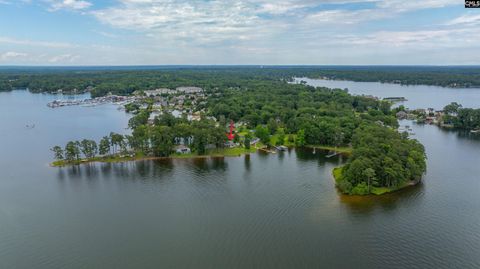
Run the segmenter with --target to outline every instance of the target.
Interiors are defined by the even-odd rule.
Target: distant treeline
[[[119,95],[127,95],[137,90],[147,90],[162,87],[174,88],[180,86],[192,85],[210,89],[218,87],[245,87],[238,81],[255,80],[290,80],[294,77],[307,77],[314,78],[327,77],[333,79],[340,79],[358,81],[370,81],[389,82],[405,84],[416,84],[435,85],[449,87],[469,87],[480,86],[480,67],[466,67],[376,66],[363,67],[359,66],[223,66],[216,67],[212,66],[200,67],[190,66],[165,67],[104,67],[52,68],[0,68],[0,91],[8,91],[14,89],[29,89],[33,92],[55,92],[60,89],[66,92],[91,90],[93,96],[103,96],[110,92]]]

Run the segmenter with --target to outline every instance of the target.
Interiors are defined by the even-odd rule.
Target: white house
[[[175,147],[175,152],[179,154],[187,154],[191,153],[191,149],[188,147],[184,145],[179,145]]]

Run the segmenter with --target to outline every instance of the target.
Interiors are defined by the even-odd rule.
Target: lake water
[[[297,82],[302,80],[313,86],[321,86],[331,88],[347,89],[352,94],[360,94],[371,95],[383,98],[388,97],[405,97],[408,101],[402,103],[406,106],[412,109],[421,108],[434,108],[438,110],[442,109],[452,102],[457,102],[461,104],[465,107],[471,107],[476,108],[480,106],[480,88],[448,88],[435,86],[419,85],[403,86],[399,84],[372,82],[359,82],[339,80],[309,79],[307,78],[296,78]]]
[[[415,135],[426,147],[428,158],[428,173],[421,185],[386,196],[370,198],[344,197],[336,192],[330,171],[344,161],[341,157],[328,159],[320,152],[313,154],[309,149],[276,154],[256,154],[235,158],[221,158],[130,162],[114,164],[94,164],[64,168],[48,167],[52,157],[49,148],[73,139],[91,138],[98,139],[111,131],[126,132],[128,116],[114,106],[49,108],[45,104],[59,97],[43,94],[30,94],[24,90],[0,94],[0,268],[333,268],[480,268],[480,228],[480,141],[469,134],[443,131],[433,126],[413,125]],[[34,129],[25,128],[26,124],[36,124]]]

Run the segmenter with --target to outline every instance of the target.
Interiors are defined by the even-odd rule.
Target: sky
[[[5,0],[0,0],[0,65],[183,65],[241,65],[245,64],[266,65],[480,65],[480,9],[464,9],[464,0],[224,0]]]

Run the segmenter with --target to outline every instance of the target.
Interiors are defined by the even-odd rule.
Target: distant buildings
[[[163,94],[173,94],[177,91],[166,88],[158,88],[160,89],[150,90],[145,90],[144,92],[146,96],[151,97],[159,96]]]
[[[178,87],[175,89],[164,88],[160,88],[153,90],[144,90],[145,95],[149,97],[153,97],[162,95],[179,94],[196,94],[203,93],[203,89],[199,87],[183,86],[185,87]]]
[[[401,120],[406,119],[407,119],[408,115],[405,111],[400,111],[396,113],[396,117]]]
[[[203,92],[203,89],[198,87],[178,87],[177,86],[176,91],[180,93],[190,94],[199,93]]]

